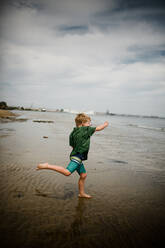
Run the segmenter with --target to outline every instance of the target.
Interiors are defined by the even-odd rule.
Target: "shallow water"
[[[78,176],[76,172],[68,178],[52,171],[36,171],[35,168],[38,162],[46,162],[67,166],[70,149],[68,145],[68,137],[74,125],[74,115],[61,113],[20,112],[22,118],[29,118],[24,122],[17,122],[1,123],[0,128],[1,136],[0,143],[1,150],[0,163],[0,174],[1,178],[0,187],[0,215],[1,219],[0,230],[2,247],[35,247],[109,247],[157,247],[164,242],[165,218],[165,199],[164,195],[165,185],[165,143],[164,120],[142,119],[126,117],[92,116],[94,126],[107,119],[110,123],[109,128],[95,134],[91,139],[91,147],[88,160],[85,164],[88,174],[86,182],[86,191],[94,197],[90,199],[79,199],[77,186]],[[55,123],[37,123],[32,120],[53,120]],[[46,140],[43,136],[47,136]]]

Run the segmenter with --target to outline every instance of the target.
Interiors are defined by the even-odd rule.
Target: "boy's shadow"
[[[74,192],[72,191],[65,190],[63,195],[59,194],[61,195],[51,193],[47,192],[49,193],[45,193],[36,188],[35,189],[35,195],[37,196],[49,198],[53,198],[61,200],[64,200],[72,198],[74,196]]]

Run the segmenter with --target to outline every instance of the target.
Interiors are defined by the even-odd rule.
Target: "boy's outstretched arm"
[[[106,120],[106,122],[103,122],[105,123],[96,127],[96,131],[100,131],[107,127],[109,124]]]

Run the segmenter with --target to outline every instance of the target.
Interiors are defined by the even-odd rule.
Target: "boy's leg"
[[[91,196],[85,193],[84,187],[85,185],[85,180],[87,176],[87,173],[81,173],[80,176],[78,183],[79,189],[79,197],[90,198],[91,198]]]
[[[56,171],[66,176],[72,175],[71,174],[71,172],[63,167],[62,166],[52,165],[51,165],[47,163],[41,163],[43,164],[38,164],[37,169],[38,170],[43,169],[47,169]]]

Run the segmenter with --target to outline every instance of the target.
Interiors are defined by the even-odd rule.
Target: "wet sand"
[[[21,247],[34,248],[43,247],[47,248],[52,247],[87,247],[91,248],[96,247],[110,247],[114,248],[123,247],[133,248],[140,247],[163,247],[164,240],[165,220],[165,200],[164,196],[165,184],[165,177],[164,170],[153,170],[142,167],[138,169],[130,163],[129,159],[119,158],[115,160],[114,155],[108,160],[101,152],[100,136],[92,140],[91,151],[89,155],[89,160],[85,163],[88,173],[88,177],[86,183],[86,192],[92,195],[93,199],[82,199],[78,198],[78,189],[77,187],[78,175],[75,173],[68,178],[52,171],[41,170],[37,172],[35,169],[38,162],[45,162],[54,163],[67,166],[70,149],[68,146],[68,135],[73,125],[73,118],[58,114],[48,116],[44,114],[38,113],[38,119],[48,120],[54,120],[55,124],[49,123],[34,123],[33,121],[36,117],[35,113],[30,113],[28,122],[18,123],[5,123],[1,124],[1,132],[6,135],[1,137],[0,144],[1,149],[0,164],[0,174],[1,178],[0,187],[0,216],[1,220],[0,224],[1,242],[1,247]],[[49,137],[45,140],[43,136]]]
[[[15,116],[17,115],[12,112],[7,110],[4,110],[0,109],[0,118],[4,118],[14,116]]]

